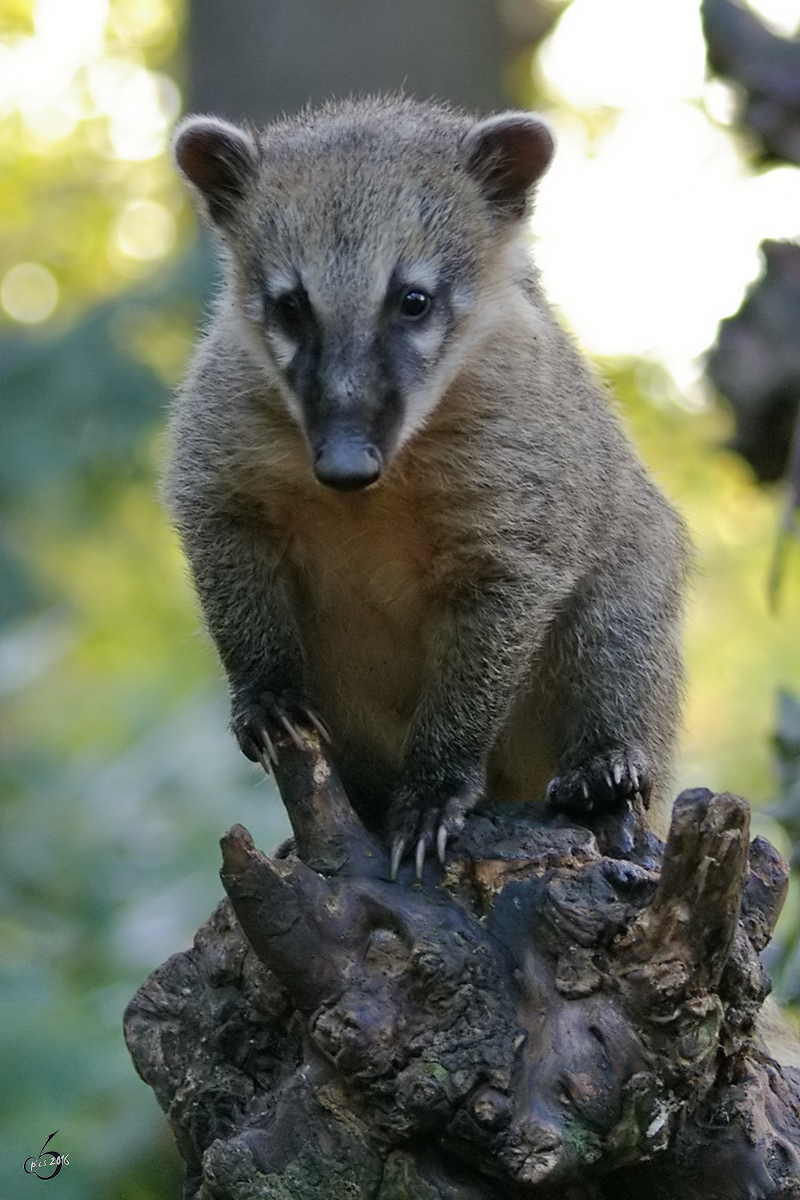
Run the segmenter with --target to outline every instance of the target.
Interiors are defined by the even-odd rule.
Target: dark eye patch
[[[313,320],[308,299],[303,289],[299,288],[282,293],[273,299],[267,297],[266,311],[268,320],[275,325],[287,336],[296,340],[304,334]]]

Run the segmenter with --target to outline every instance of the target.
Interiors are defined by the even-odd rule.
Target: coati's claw
[[[268,772],[278,761],[277,747],[287,739],[300,750],[307,749],[301,734],[303,728],[316,730],[325,741],[330,741],[330,734],[321,719],[316,716],[302,697],[288,693],[275,693],[264,690],[254,697],[234,696],[231,726],[243,753],[252,761],[260,763]]]
[[[332,739],[330,732],[324,722],[309,707],[304,705],[302,709],[303,714],[325,742],[331,745]]]
[[[403,857],[406,843],[405,838],[398,837],[393,840],[391,853],[390,872],[390,878],[392,882],[396,881],[399,870]]]
[[[303,750],[305,747],[301,737],[296,727],[285,714],[281,714],[280,719],[280,724],[297,748]]]
[[[270,771],[271,767],[277,763],[277,753],[273,742],[266,728],[262,727],[259,732],[264,749],[264,753],[260,757],[265,770]]]
[[[415,856],[415,875],[418,882],[422,882],[423,873],[426,854],[428,844],[428,840],[425,833],[418,838]]]
[[[420,810],[419,801],[412,805],[402,794],[396,798],[389,816],[388,828],[393,837],[391,844],[391,879],[396,879],[400,865],[407,850],[414,846],[415,875],[418,882],[422,882],[426,858],[434,852],[441,866],[445,863],[448,841],[463,829],[467,814],[474,806],[482,792],[482,785],[471,781],[461,792],[449,797],[443,805],[431,804]],[[412,795],[416,801],[416,791]]]
[[[415,876],[417,882],[422,882],[426,857],[433,840],[432,821],[428,820],[417,838],[414,854]],[[403,860],[408,843],[408,839],[402,836],[396,836],[392,842],[390,865],[390,877],[392,881],[396,881],[400,866]],[[449,829],[445,824],[440,824],[436,834],[436,851],[439,862],[443,865]]]
[[[596,757],[580,767],[554,777],[547,786],[546,801],[550,806],[571,816],[585,817],[590,814],[617,809],[638,800],[646,808],[649,804],[651,780],[643,755],[637,750],[614,750]]]

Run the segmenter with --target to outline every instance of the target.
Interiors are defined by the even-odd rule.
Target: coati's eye
[[[275,300],[273,308],[273,318],[286,335],[294,338],[298,337],[303,331],[305,323],[305,313],[303,303],[297,292],[285,292]]]
[[[403,295],[400,302],[400,312],[406,318],[412,320],[419,320],[427,314],[431,307],[431,297],[421,289],[411,288]]]

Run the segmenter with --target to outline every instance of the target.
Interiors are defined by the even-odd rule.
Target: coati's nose
[[[383,466],[382,458],[376,447],[343,440],[326,443],[317,453],[314,462],[314,470],[316,477],[322,484],[340,491],[353,491],[365,488],[377,481],[382,472]]]

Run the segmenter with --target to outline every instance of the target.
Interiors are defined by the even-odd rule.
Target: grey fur
[[[230,679],[234,731],[247,755],[259,758],[282,728],[318,713],[330,729],[334,756],[353,801],[369,823],[385,827],[399,857],[413,840],[439,852],[479,796],[516,800],[546,797],[569,809],[614,803],[637,790],[651,797],[654,815],[666,807],[681,688],[679,630],[687,548],[683,525],[641,466],[601,388],[550,311],[523,241],[531,188],[548,164],[553,141],[538,117],[517,112],[479,122],[444,108],[400,98],[337,103],[252,133],[209,118],[191,118],[176,131],[175,155],[221,239],[226,280],[207,334],[195,352],[173,416],[167,492],[208,624]]]

